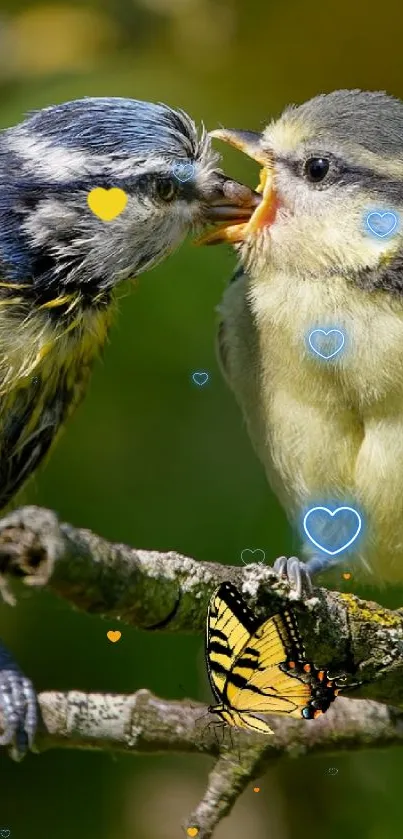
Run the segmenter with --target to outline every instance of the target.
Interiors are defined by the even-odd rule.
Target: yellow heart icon
[[[189,837],[195,837],[199,833],[199,829],[195,827],[191,827],[187,828],[187,833]]]
[[[108,190],[101,187],[98,187],[91,190],[87,197],[87,202],[92,212],[104,221],[111,221],[123,212],[127,204],[128,198],[127,194],[122,189],[115,187]]]
[[[107,638],[113,643],[117,642],[121,637],[121,632],[119,631],[108,631],[107,634]]]

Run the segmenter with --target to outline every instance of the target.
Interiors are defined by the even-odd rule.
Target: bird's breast
[[[229,286],[221,305],[222,322],[220,344],[224,373],[242,408],[254,446],[265,467],[270,482],[291,517],[300,516],[302,508],[319,499],[339,497],[354,500],[364,508],[373,524],[374,540],[382,532],[382,543],[392,542],[402,555],[402,576],[403,572],[403,459],[403,301],[380,292],[365,292],[340,277],[327,278],[322,281],[278,273],[249,279],[245,276]],[[310,347],[308,339],[313,330],[338,328],[345,336],[344,348],[331,359],[320,358]]]

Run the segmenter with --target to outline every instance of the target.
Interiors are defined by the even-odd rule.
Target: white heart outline
[[[322,506],[318,506],[310,509],[304,516],[303,525],[306,534],[311,542],[322,551],[331,556],[334,556],[349,547],[357,538],[362,528],[362,519],[358,512],[353,508],[346,506],[339,507],[333,512],[327,508]],[[345,544],[340,548],[335,551],[331,551],[325,548],[316,541],[310,534],[307,528],[306,523],[309,516],[318,510],[326,512],[333,518],[340,511],[346,510],[354,513],[358,520],[358,528],[353,537]]]
[[[379,238],[384,238],[394,232],[397,226],[398,222],[398,218],[393,211],[386,211],[382,213],[378,211],[371,211],[366,218],[366,224],[371,233],[375,235]],[[379,233],[371,227],[369,220],[372,216],[377,216],[381,219],[389,215],[394,218],[394,224],[392,228],[383,234]]]
[[[247,548],[242,550],[241,555],[241,560],[245,565],[249,564],[244,561],[243,557],[243,553],[246,551],[251,551],[249,552],[254,553],[257,551],[263,553],[263,560],[256,562],[256,564],[260,564],[261,565],[265,563],[265,551],[262,549],[253,549]]]
[[[317,355],[321,357],[325,360],[328,360],[333,357],[343,349],[345,342],[345,337],[344,333],[340,330],[335,328],[330,329],[327,331],[320,328],[316,328],[312,330],[308,337],[308,341],[311,348]],[[324,355],[312,345],[311,340],[312,335],[318,332],[324,334],[326,338],[331,332],[336,332],[342,336],[342,342],[341,346],[337,349],[330,355]]]

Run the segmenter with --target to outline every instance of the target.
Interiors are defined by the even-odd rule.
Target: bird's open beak
[[[252,195],[256,196],[253,212],[249,214],[246,222],[239,217],[235,225],[228,222],[202,236],[198,241],[198,244],[217,244],[223,242],[235,243],[244,241],[248,236],[263,227],[271,224],[275,217],[278,204],[277,198],[273,185],[273,167],[272,160],[261,146],[261,135],[255,132],[227,129],[221,129],[210,132],[210,136],[220,139],[245,153],[263,166],[260,175],[260,182],[255,192],[251,191]]]
[[[221,241],[220,237],[221,231],[228,231],[229,236],[231,230],[236,231],[239,226],[243,226],[252,216],[262,200],[260,195],[249,187],[221,174],[216,173],[216,179],[213,187],[209,193],[204,195],[204,201],[203,222],[212,223],[216,225],[214,229],[197,240],[195,244],[203,244],[209,240],[213,243],[217,235],[217,241]]]

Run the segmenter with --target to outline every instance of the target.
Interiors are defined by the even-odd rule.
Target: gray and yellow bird
[[[247,219],[261,199],[250,190],[224,176],[217,167],[218,158],[205,131],[200,132],[187,114],[164,105],[123,98],[88,98],[43,109],[16,126],[0,132],[0,510],[7,505],[46,456],[59,432],[84,395],[95,359],[103,348],[115,308],[115,292],[120,283],[150,269],[177,247],[192,228],[226,219]],[[14,757],[21,757],[33,740],[37,716],[35,692],[4,647],[0,645],[0,711],[4,726],[0,746],[11,744]],[[106,190],[118,187],[128,198],[124,210],[108,222],[91,210],[88,200],[91,191],[100,187]]]
[[[241,264],[220,305],[219,353],[224,374],[244,413],[249,433],[272,486],[294,525],[301,527],[302,515],[316,504],[348,504],[360,512],[364,528],[356,552],[375,582],[403,583],[403,102],[384,93],[341,90],[319,96],[298,107],[290,107],[261,133],[222,129],[210,133],[242,150],[261,164],[261,203],[247,224],[227,225],[204,239],[211,242],[228,241],[235,245]],[[328,331],[336,327],[345,336],[345,348],[330,363],[312,352],[306,338],[315,330]],[[307,569],[318,570],[335,560],[313,547]],[[301,582],[301,566],[293,559],[287,564],[283,557],[276,564],[277,569]],[[381,221],[391,214],[397,222],[390,236],[382,225],[373,231],[366,222],[372,213]]]

